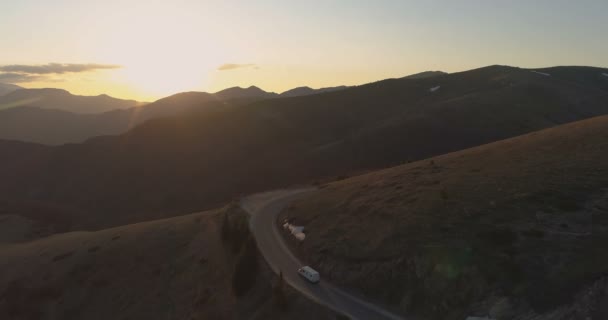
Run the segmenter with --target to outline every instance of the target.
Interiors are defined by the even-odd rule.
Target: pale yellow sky
[[[0,4],[2,51],[0,55],[0,82],[15,83],[25,87],[56,87],[66,89],[76,94],[94,95],[104,93],[118,97],[149,101],[182,91],[217,91],[227,87],[256,85],[265,90],[279,92],[303,85],[314,87],[353,85],[430,70],[453,72],[494,64],[534,67],[561,65],[577,65],[608,66],[608,42],[602,41],[608,22],[602,13],[608,12],[608,2],[601,0],[584,0],[578,1],[554,0],[494,2],[474,0],[448,1],[381,0],[373,2],[358,0],[314,0],[298,2],[279,0],[243,1],[231,0],[175,0],[171,1],[129,0],[59,0],[53,1],[23,0]],[[73,68],[74,64],[120,65],[120,68]],[[66,63],[59,72],[54,68],[30,68],[51,63]],[[240,64],[241,68],[218,70],[224,64]]]

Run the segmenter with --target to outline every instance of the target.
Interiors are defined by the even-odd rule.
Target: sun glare
[[[112,29],[105,31],[103,37],[99,41],[103,43],[103,49],[95,51],[100,61],[112,61],[124,67],[112,73],[113,80],[131,87],[133,92],[138,95],[157,98],[182,91],[205,89],[210,73],[221,64],[225,62],[226,56],[224,46],[217,36],[204,29],[192,19],[184,19],[170,18],[184,15],[161,15],[157,14],[139,18],[137,24],[132,24],[132,15],[119,13],[112,17]],[[160,21],[156,18],[160,16],[165,17]]]

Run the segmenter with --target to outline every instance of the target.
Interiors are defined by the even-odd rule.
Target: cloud
[[[23,83],[41,80],[48,81],[61,81],[61,79],[51,78],[52,75],[57,75],[69,73],[79,73],[98,70],[117,69],[122,67],[118,65],[104,64],[95,64],[91,63],[87,64],[73,64],[50,63],[42,65],[6,65],[0,66],[0,82],[9,83]]]
[[[238,69],[247,68],[251,68],[258,69],[258,66],[255,64],[237,64],[227,63],[229,64],[224,64],[218,67],[217,71],[224,71]]]
[[[30,74],[53,74],[74,73],[98,70],[103,69],[117,69],[122,67],[118,65],[100,64],[72,64],[51,63],[44,65],[8,65],[0,66],[0,71],[4,72],[8,72]]]
[[[40,79],[41,77],[42,76],[26,74],[18,73],[0,73],[0,83],[23,83],[32,82]]]

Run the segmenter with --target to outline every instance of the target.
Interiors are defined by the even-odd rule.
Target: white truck
[[[319,273],[315,270],[308,266],[304,266],[298,269],[298,274],[299,274],[307,280],[312,283],[317,283],[320,281],[320,277]]]

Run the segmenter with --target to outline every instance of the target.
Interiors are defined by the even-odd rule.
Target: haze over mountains
[[[1,96],[22,88],[16,85],[12,84],[8,84],[0,83],[0,96]]]
[[[67,91],[56,89],[15,89],[8,94],[0,98],[0,139],[25,141],[53,145],[82,142],[89,138],[105,135],[114,135],[123,133],[134,126],[152,118],[179,114],[188,111],[213,109],[220,106],[219,101],[223,101],[223,108],[248,104],[259,100],[290,96],[293,97],[343,89],[343,87],[301,90],[291,90],[280,95],[275,93],[267,92],[253,86],[248,88],[233,87],[212,94],[197,92],[181,93],[147,104],[126,100],[115,99],[104,95],[93,97],[71,95]]]
[[[89,114],[105,112],[118,109],[124,109],[134,107],[142,103],[131,100],[125,100],[113,98],[106,95],[92,96],[79,96],[68,93],[70,92],[60,89],[45,88],[47,89],[19,89],[8,93],[0,97],[0,109],[4,109],[21,106],[33,106],[41,108],[52,109],[84,114]]]
[[[543,76],[526,69],[500,66],[494,66],[464,72],[423,79],[392,79],[334,92],[294,98],[262,100],[244,107],[222,108],[223,102],[179,116],[150,120],[119,136],[94,138],[83,144],[46,148],[15,143],[3,143],[2,150],[14,157],[0,159],[0,194],[8,200],[54,204],[68,207],[82,213],[80,222],[89,226],[112,225],[210,208],[242,194],[399,164],[511,137],[529,132],[608,113],[608,79],[602,76],[604,69],[581,67],[562,67],[539,70],[553,76]],[[190,99],[178,100],[193,95],[207,102],[208,94],[190,93],[167,98],[176,99],[172,106],[187,106]],[[439,90],[432,92],[428,89],[438,86]]]

